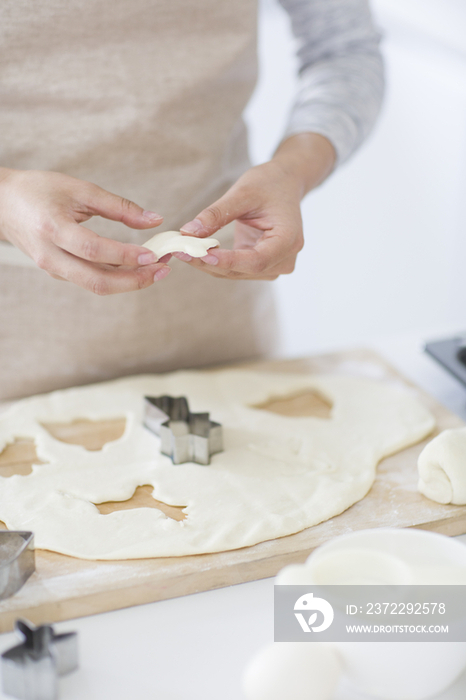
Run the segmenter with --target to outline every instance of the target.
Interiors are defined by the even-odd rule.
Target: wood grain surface
[[[10,631],[17,617],[25,617],[37,624],[68,619],[272,576],[289,563],[303,562],[314,548],[337,535],[364,528],[388,526],[421,528],[452,535],[466,533],[466,506],[443,506],[427,499],[417,491],[417,458],[426,441],[383,460],[379,465],[377,479],[368,495],[339,516],[299,533],[238,550],[195,556],[119,561],[86,561],[43,550],[36,550],[36,571],[21,590],[11,598],[0,602],[0,632]],[[437,418],[437,433],[447,428],[463,426],[463,421],[404,379],[381,358],[371,351],[359,350],[319,356],[301,360],[261,362],[241,366],[259,371],[338,373],[366,376],[410,386]],[[82,445],[91,450],[101,449],[102,445],[121,436],[124,429],[124,419],[95,422],[84,420],[65,425],[51,424],[44,425],[57,439]],[[324,398],[311,391],[287,397],[275,397],[259,408],[287,415],[313,415],[330,419],[331,407]],[[0,475],[27,474],[36,460],[34,442],[19,438],[0,454]],[[177,520],[185,517],[181,507],[168,506],[151,498],[152,487],[146,485],[138,488],[132,498],[126,501],[104,503],[97,506],[103,515],[115,510],[142,507],[155,507]]]

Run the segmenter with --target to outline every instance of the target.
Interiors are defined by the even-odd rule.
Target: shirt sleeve
[[[301,132],[316,132],[328,138],[335,148],[339,165],[345,161],[363,141],[373,127],[380,109],[384,86],[384,74],[382,58],[379,49],[380,34],[374,28],[369,7],[368,0],[278,0],[290,16],[293,32],[298,42],[299,73],[300,79],[299,87],[285,133],[284,138]]]

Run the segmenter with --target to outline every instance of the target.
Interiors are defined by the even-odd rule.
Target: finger
[[[188,234],[203,237],[210,236],[224,226],[249,212],[249,203],[247,197],[247,193],[240,189],[236,189],[232,188],[219,199],[196,216],[197,217],[180,228],[180,232]]]
[[[297,255],[293,254],[273,267],[262,273],[246,274],[248,273],[237,272],[233,270],[223,270],[205,263],[200,259],[192,259],[191,266],[214,277],[218,278],[240,280],[273,280],[284,274],[289,274],[294,271]]]
[[[201,263],[195,266],[199,271],[219,279],[236,280],[234,281],[241,280],[269,281],[277,279],[280,275],[280,273],[269,273],[258,275],[250,275],[234,272],[217,273],[214,268],[212,268],[208,265]]]
[[[274,266],[268,268],[265,274],[262,278],[265,279],[271,277],[276,278],[281,275],[285,275],[290,274],[294,271],[298,255],[297,253],[293,253],[286,258],[282,260]]]
[[[41,259],[39,267],[46,270],[49,274],[56,275],[100,296],[139,290],[151,286],[153,282],[161,280],[169,274],[170,268],[166,265],[158,263],[132,269],[124,268],[114,268],[95,264],[78,258],[54,246],[53,249],[46,250]]]
[[[217,274],[222,271],[241,273],[256,278],[268,273],[270,269],[276,266],[282,261],[288,258],[293,251],[290,251],[290,243],[288,237],[277,233],[265,236],[253,248],[229,250],[223,249],[216,249],[211,251],[205,256],[200,259],[207,264],[215,266]]]
[[[146,210],[130,200],[109,192],[95,185],[91,185],[84,203],[88,208],[91,214],[96,215],[96,214],[108,219],[121,222],[127,226],[136,229],[142,229],[151,228],[159,225],[164,220],[162,216],[154,212]]]
[[[173,257],[174,257],[184,262],[189,262],[194,259],[193,258],[192,256],[181,251],[177,251],[173,253]]]
[[[157,259],[155,254],[146,248],[132,244],[127,244],[108,238],[100,236],[83,226],[66,221],[57,227],[57,232],[54,238],[54,243],[65,251],[77,257],[91,262],[116,265],[122,265],[134,267],[155,263]]]

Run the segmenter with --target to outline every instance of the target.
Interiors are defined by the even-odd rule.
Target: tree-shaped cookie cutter
[[[56,700],[58,696],[58,677],[69,673],[78,667],[77,632],[72,632],[56,635],[51,625],[44,625],[37,627],[25,620],[16,620],[15,629],[25,638],[22,643],[9,649],[1,655],[2,675],[2,688],[5,693],[21,700]]]
[[[0,530],[0,600],[10,597],[20,589],[35,569],[34,536],[32,532],[28,531],[20,531]]]
[[[145,416],[144,425],[161,438],[161,452],[171,458],[174,464],[180,464],[186,462],[194,462],[204,465],[210,464],[210,457],[214,454],[223,451],[223,436],[221,424],[211,421],[208,413],[191,413],[186,397],[174,397],[165,395],[158,397],[145,397]]]

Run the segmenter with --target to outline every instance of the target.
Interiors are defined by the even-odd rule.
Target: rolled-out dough
[[[430,499],[443,504],[451,504],[462,505],[466,504],[466,428],[445,430],[428,443],[419,456],[418,463],[419,478],[418,487],[420,492]]]
[[[142,245],[155,253],[158,259],[170,253],[179,252],[183,252],[193,257],[202,257],[206,255],[208,250],[219,245],[219,241],[213,238],[199,238],[194,236],[184,235],[177,231],[169,231],[156,234]]]
[[[89,386],[64,390],[21,400],[0,416],[0,451],[17,437],[31,437],[35,441],[38,458],[46,463],[33,466],[32,474],[0,477],[0,517],[10,529],[31,529],[35,534],[35,546],[86,559],[116,559],[186,555],[234,549],[297,532],[337,515],[365,496],[374,481],[377,464],[382,458],[422,439],[434,426],[434,418],[411,393],[386,383],[348,376],[276,374],[237,370],[210,372],[178,372],[170,374],[132,377]],[[187,395],[192,412],[209,411],[212,419],[223,424],[225,451],[213,456],[210,467],[189,463],[174,466],[169,458],[159,453],[160,439],[143,427],[144,395]],[[122,437],[97,452],[54,439],[41,424],[63,422],[86,418],[93,420],[116,418],[126,416],[126,428]],[[310,389],[322,394],[333,406],[331,418],[287,417],[252,406]],[[94,504],[130,499],[138,485],[153,485],[153,498],[171,505],[185,506],[186,519],[177,522],[154,508],[139,508],[101,514]]]

